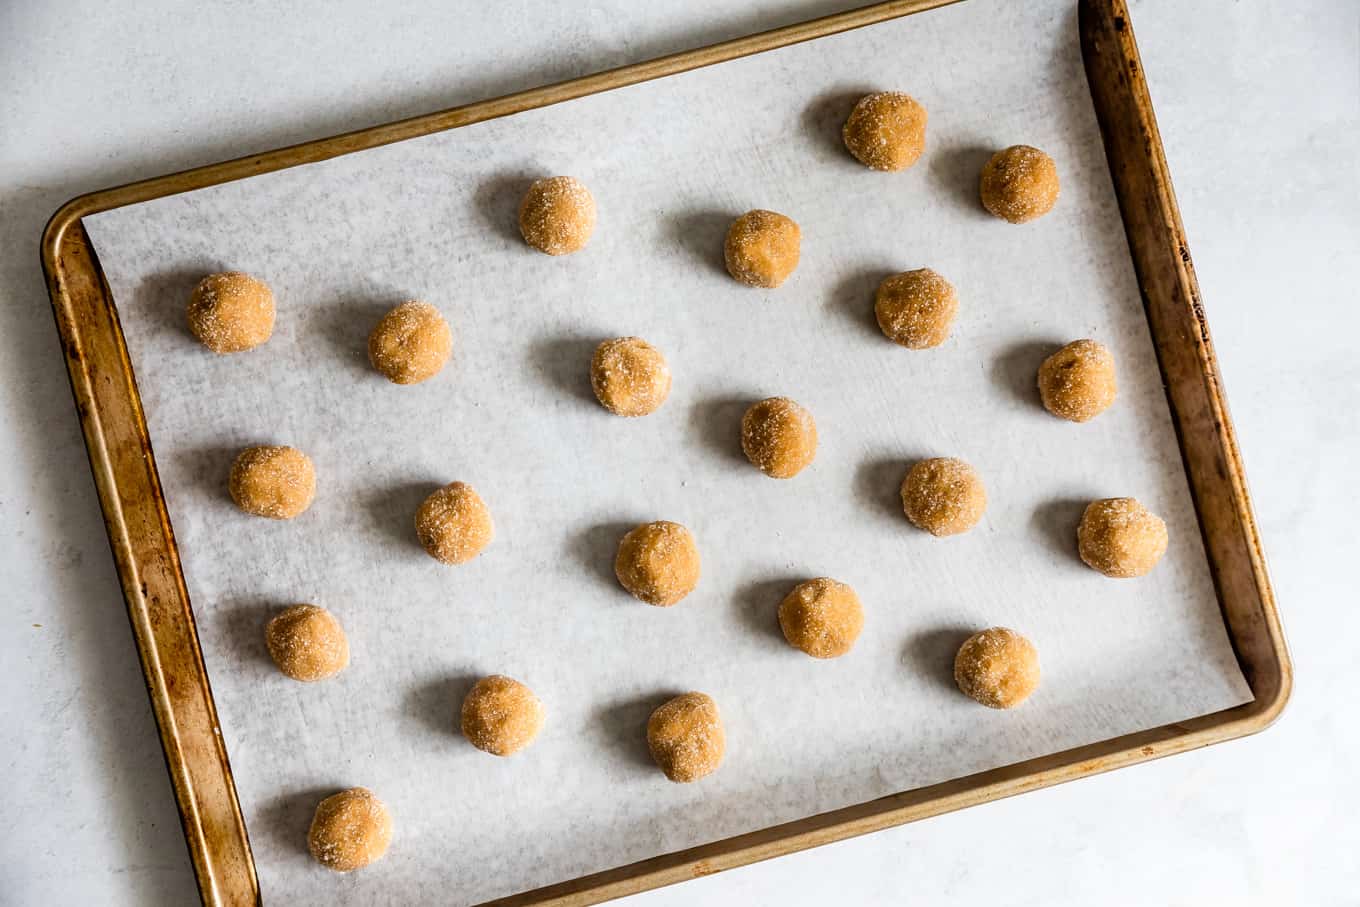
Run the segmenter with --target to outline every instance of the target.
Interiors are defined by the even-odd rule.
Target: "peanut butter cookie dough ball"
[[[391,816],[384,804],[368,788],[356,787],[325,798],[317,807],[308,835],[309,850],[314,858],[324,866],[338,872],[348,872],[366,867],[384,856],[391,842],[393,827]]]
[[[1169,539],[1165,522],[1133,498],[1114,498],[1094,501],[1085,509],[1078,528],[1078,548],[1080,557],[1089,566],[1108,577],[1127,578],[1143,576],[1152,570],[1166,552]]]
[[[596,348],[591,365],[591,381],[593,390],[601,405],[614,414],[629,417],[643,416],[656,411],[665,401],[671,388],[672,378],[670,369],[662,352],[638,337],[622,337],[605,341]]]
[[[936,536],[950,536],[968,531],[981,519],[987,504],[986,491],[980,476],[971,465],[957,458],[933,458],[917,462],[910,468],[901,486],[901,495],[905,514],[912,523]]]
[[[275,318],[275,305],[272,290],[263,281],[241,272],[214,273],[202,279],[193,289],[187,309],[188,326],[196,338],[213,352],[221,354],[250,350],[271,338]]]
[[[519,221],[522,234],[528,244],[542,252],[555,256],[573,253],[585,247],[591,237],[596,224],[597,211],[593,196],[584,184],[571,176],[557,176],[535,181],[526,192],[519,209]]]
[[[313,682],[334,676],[349,664],[350,653],[347,637],[339,621],[326,609],[310,604],[299,604],[289,607],[272,618],[266,626],[265,637],[269,654],[282,673],[296,681]]]
[[[637,526],[626,534],[620,543],[615,562],[615,573],[622,586],[633,596],[646,603],[659,606],[671,606],[682,600],[696,587],[700,577],[700,557],[693,535],[682,524],[666,521],[656,521]]]
[[[725,262],[730,275],[741,283],[754,287],[773,288],[780,286],[797,267],[800,256],[801,231],[797,223],[785,215],[770,211],[757,209],[747,212],[736,219],[730,227],[725,240]]]
[[[712,698],[701,692],[689,692],[673,698],[655,710],[650,716],[647,727],[647,740],[652,757],[670,781],[683,783],[693,782],[715,771],[721,763],[725,752],[725,734],[716,704]]]
[[[509,756],[527,747],[538,735],[544,723],[545,711],[543,704],[528,686],[504,675],[491,675],[478,681],[464,699],[461,709],[461,729],[464,736],[477,748],[497,756]]]
[[[875,294],[875,314],[879,327],[888,339],[909,349],[925,349],[937,346],[947,339],[958,308],[956,289],[942,276],[928,267],[890,276],[881,282]]]
[[[980,179],[980,193],[982,204],[993,215],[1014,224],[1026,223],[1047,214],[1055,205],[1059,195],[1059,176],[1053,159],[1039,149],[1024,145],[1016,145],[995,153],[984,166]]]
[[[229,476],[229,492],[236,505],[245,513],[277,520],[293,519],[308,509],[314,498],[316,477],[312,461],[302,451],[286,446],[258,446],[245,449],[235,459]]]
[[[783,479],[792,478],[813,462],[817,451],[818,437],[815,421],[809,411],[791,399],[784,397],[773,397],[759,401],[747,409],[742,421],[742,448],[749,461],[768,476]]]
[[[391,382],[403,385],[420,383],[438,374],[450,359],[452,348],[452,337],[450,327],[437,308],[428,303],[413,300],[402,303],[384,315],[369,336],[368,351],[371,365]]]
[[[1004,627],[994,627],[975,634],[963,643],[956,656],[954,667],[955,680],[961,691],[984,706],[996,709],[1008,709],[1020,705],[1036,690],[1040,680],[1040,669],[1037,650],[1029,640],[1015,631]]]
[[[1114,356],[1107,348],[1095,340],[1081,339],[1068,344],[1045,360],[1038,371],[1038,385],[1043,405],[1053,415],[1074,422],[1086,422],[1103,412],[1114,402],[1117,392]]]
[[[801,582],[782,600],[778,613],[781,629],[790,645],[814,657],[824,659],[835,658],[850,652],[862,630],[864,620],[862,607],[856,592],[848,585],[826,577]]]
[[[420,506],[415,517],[415,527],[419,541],[429,555],[443,563],[453,565],[465,563],[478,555],[494,539],[494,525],[488,508],[472,486],[460,481],[455,481],[431,493]]]
[[[871,169],[882,171],[900,171],[914,165],[924,150],[927,113],[924,107],[906,93],[886,91],[869,94],[858,102],[843,127],[842,135],[845,146],[854,157]]]

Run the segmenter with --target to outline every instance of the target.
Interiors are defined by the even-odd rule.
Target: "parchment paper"
[[[641,86],[329,162],[100,215],[88,224],[122,313],[266,900],[302,904],[469,903],[1247,701],[1219,616],[1089,102],[1069,3],[974,2]],[[280,310],[274,339],[254,353],[215,358],[184,330],[186,293],[205,272],[248,270],[273,285]],[[1073,529],[1087,499],[1134,494],[1168,521],[1172,548],[1148,578],[1105,580],[1076,560]],[[631,524],[663,517],[693,529],[704,559],[701,586],[679,606],[660,610],[629,599],[611,576],[616,541]],[[323,871],[305,855],[305,831],[319,797],[353,784],[372,787],[395,814],[396,838],[385,861],[347,877]],[[697,785],[669,784],[647,760],[644,719],[669,693],[704,690],[719,702],[730,744],[722,770]],[[967,633],[997,623],[1022,630],[1040,649],[1044,685],[1020,710],[981,709],[952,688],[951,654]],[[862,169],[839,146],[838,129],[855,97],[879,87],[909,90],[930,110],[928,152],[912,170],[887,176]],[[366,365],[365,335],[386,307],[412,296],[438,304],[454,327],[455,357],[441,376],[418,387],[391,386]],[[980,469],[991,495],[985,520],[966,536],[938,540],[912,528],[901,515],[896,487],[912,459],[958,454]],[[849,657],[818,663],[784,645],[774,617],[778,600],[796,581],[820,574],[851,582],[866,604],[866,631]],[[320,474],[316,504],[295,522],[273,523],[237,513],[224,491],[232,455],[252,443],[291,443],[310,453]],[[910,352],[888,343],[872,324],[872,289],[886,273],[929,265],[954,282],[962,300],[952,339],[932,352]],[[531,750],[504,760],[476,751],[454,732],[454,710],[475,677],[495,671],[524,680],[546,701],[548,725]],[[612,417],[592,401],[586,367],[596,341],[625,333],[643,336],[667,353],[676,381],[664,409],[640,421]],[[1096,421],[1078,427],[1045,414],[1033,386],[1036,365],[1059,344],[1086,335],[1110,345],[1119,363],[1120,400]],[[266,658],[261,625],[280,605],[319,602],[341,617],[354,649],[351,668],[330,682],[303,686],[279,675]],[[517,199],[530,178],[559,172],[583,178],[599,201],[599,228],[586,252],[556,260],[527,249],[514,229]],[[1021,141],[1049,150],[1062,171],[1062,198],[1051,216],[1019,228],[989,218],[976,204],[976,176],[989,151]],[[822,443],[814,466],[788,483],[763,478],[740,457],[737,426],[746,403],[772,393],[793,396],[816,414]],[[452,569],[428,559],[415,542],[411,515],[429,489],[457,478],[475,484],[495,515],[497,541],[474,563]],[[779,291],[737,286],[721,269],[721,241],[730,218],[754,206],[786,212],[803,225],[803,263]]]

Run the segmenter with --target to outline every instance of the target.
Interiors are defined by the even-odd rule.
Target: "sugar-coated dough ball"
[[[815,420],[809,411],[791,399],[784,397],[773,397],[759,401],[748,408],[742,419],[742,448],[749,461],[767,475],[782,479],[791,478],[813,462],[816,454],[818,438]]]
[[[1152,570],[1167,550],[1169,538],[1165,522],[1133,498],[1114,498],[1094,501],[1086,507],[1078,528],[1078,548],[1081,559],[1088,565],[1106,576],[1124,578],[1143,576]]]
[[[668,779],[674,782],[693,782],[713,772],[719,767],[725,752],[725,734],[716,704],[710,696],[699,692],[688,692],[668,701],[652,712],[647,725],[647,738],[651,755]]]
[[[439,373],[449,360],[452,350],[452,335],[449,325],[436,307],[428,303],[413,300],[402,303],[385,314],[369,335],[368,350],[371,365],[392,382],[404,385],[422,382]]]
[[[725,240],[725,262],[730,275],[741,283],[756,287],[772,288],[780,286],[797,267],[800,255],[801,231],[797,223],[785,215],[770,211],[757,209],[747,212],[736,219],[730,227]]]
[[[419,541],[430,556],[446,564],[462,564],[476,557],[494,538],[494,525],[488,508],[472,486],[460,481],[455,481],[431,493],[420,506],[415,517],[415,527]]]
[[[924,150],[927,115],[926,109],[906,93],[885,91],[869,94],[858,102],[843,127],[842,135],[845,146],[860,162],[876,171],[899,171],[914,165]]]
[[[384,804],[369,789],[357,787],[326,797],[317,807],[308,835],[309,850],[314,858],[324,866],[338,872],[347,872],[363,868],[383,857],[391,842],[393,827],[391,816]]]
[[[781,629],[790,645],[816,658],[829,659],[849,653],[861,632],[864,620],[862,605],[855,591],[849,585],[823,577],[800,582],[781,602],[778,613]]]
[[[245,449],[236,458],[230,471],[229,492],[236,505],[246,513],[278,520],[292,519],[305,511],[314,500],[316,480],[314,466],[309,457],[295,448],[284,446],[257,446]]]
[[[1117,392],[1114,356],[1106,347],[1095,340],[1081,339],[1068,344],[1045,360],[1038,371],[1038,385],[1043,405],[1052,414],[1072,422],[1085,422],[1100,414],[1114,402]]]
[[[1029,640],[1015,631],[1004,627],[994,627],[975,634],[965,641],[957,653],[954,665],[955,680],[961,691],[983,705],[995,709],[1008,709],[1019,705],[1035,691],[1040,681],[1040,669],[1037,650]]]
[[[249,350],[267,341],[271,337],[275,319],[275,305],[272,290],[262,281],[242,272],[223,272],[209,275],[201,280],[192,291],[187,309],[188,326],[196,338],[212,351],[221,354]]]
[[[947,339],[958,308],[956,289],[942,276],[928,267],[893,275],[881,281],[875,295],[875,317],[884,335],[897,344],[912,349],[924,349],[937,346]]]
[[[545,710],[542,703],[529,687],[505,675],[491,675],[478,681],[464,699],[461,709],[461,729],[464,736],[478,749],[499,756],[508,756],[528,746],[540,732],[545,719]]]
[[[1056,165],[1052,158],[1039,149],[1024,145],[1016,145],[995,153],[984,166],[980,179],[980,192],[982,204],[993,215],[1014,224],[1026,223],[1047,214],[1055,205],[1059,195],[1059,179]]]
[[[933,458],[916,462],[908,472],[901,486],[901,495],[905,514],[914,525],[937,536],[948,536],[966,532],[981,519],[987,504],[986,491],[980,476],[972,466],[958,458]]]
[[[682,524],[666,521],[657,521],[640,525],[629,531],[620,542],[615,563],[616,576],[624,588],[641,601],[658,606],[671,606],[682,600],[696,587],[700,576],[700,557],[693,535]]]
[[[519,209],[519,222],[523,237],[529,245],[547,254],[556,256],[575,252],[585,247],[595,229],[597,212],[593,196],[584,184],[571,176],[556,176],[535,181],[526,192]]]
[[[269,654],[282,673],[293,679],[306,682],[318,681],[336,675],[348,665],[350,654],[346,635],[339,621],[326,609],[310,604],[298,604],[287,608],[272,618],[266,626],[265,637]]]
[[[614,414],[631,417],[646,415],[655,411],[665,402],[672,384],[671,372],[663,354],[649,343],[637,337],[622,337],[605,341],[596,348],[591,365],[591,383],[596,397],[604,407]]]

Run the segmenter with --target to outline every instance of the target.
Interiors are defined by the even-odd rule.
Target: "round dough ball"
[[[297,681],[314,682],[334,676],[348,665],[350,654],[346,635],[339,621],[326,609],[310,604],[298,604],[289,607],[272,618],[266,626],[265,637],[269,654],[282,673]]]
[[[526,192],[519,209],[519,221],[522,234],[527,243],[540,251],[554,256],[572,253],[584,248],[591,237],[596,224],[597,211],[593,196],[584,184],[571,176],[558,176],[535,181]]]
[[[773,397],[759,401],[748,408],[742,419],[742,448],[749,461],[767,475],[776,478],[785,479],[793,477],[814,461],[818,440],[815,420],[809,411],[791,399],[784,397]]]
[[[1074,422],[1085,422],[1100,414],[1114,402],[1117,392],[1114,356],[1105,346],[1091,339],[1081,339],[1068,344],[1045,360],[1038,371],[1038,385],[1043,405],[1053,415]]]
[[[753,287],[774,288],[780,286],[797,267],[800,255],[801,231],[797,223],[787,216],[775,212],[757,209],[748,212],[737,218],[729,228],[725,242],[725,262],[730,275],[740,282]]]
[[[1107,576],[1118,578],[1138,577],[1149,573],[1166,552],[1169,539],[1166,523],[1133,498],[1114,498],[1094,501],[1086,507],[1078,528],[1078,548],[1081,559],[1089,566]]]
[[[378,860],[387,852],[393,833],[392,819],[385,805],[368,789],[357,786],[325,798],[317,807],[308,835],[309,850],[314,858],[324,866],[338,872],[348,872],[362,868]]]
[[[402,303],[386,313],[370,334],[368,344],[369,359],[373,367],[393,383],[404,385],[422,382],[438,374],[449,360],[452,350],[452,336],[450,327],[437,308],[428,303],[413,300]]]
[[[848,585],[823,576],[800,583],[781,602],[778,613],[781,629],[790,645],[816,658],[828,659],[838,657],[850,651],[861,632],[864,620],[862,607],[856,592]]]
[[[956,655],[954,666],[955,681],[962,692],[983,705],[995,709],[1008,709],[1018,706],[1034,692],[1040,682],[1040,669],[1037,650],[1029,640],[1015,631],[1004,627],[994,627],[975,634],[965,641]]]
[[[715,771],[721,763],[725,752],[725,734],[716,704],[712,698],[701,692],[689,692],[673,698],[656,709],[649,718],[647,726],[648,747],[653,758],[669,780],[684,783],[695,781]]]
[[[971,465],[957,458],[933,458],[916,462],[908,472],[901,486],[901,495],[905,514],[912,523],[936,536],[948,536],[966,532],[981,519],[987,504],[986,490],[979,475]]]
[[[272,291],[266,283],[243,272],[214,273],[202,279],[192,290],[187,309],[188,326],[196,338],[213,352],[221,354],[250,350],[271,338],[275,318],[275,305]]]
[[[430,556],[446,564],[462,564],[476,557],[494,538],[494,526],[490,512],[476,491],[466,483],[455,481],[431,493],[420,506],[415,517],[415,527],[419,541]]]
[[[464,699],[461,709],[461,729],[464,736],[477,748],[497,756],[508,756],[525,748],[536,738],[545,721],[545,710],[542,703],[529,687],[505,675],[491,675],[478,681]]]
[[[1059,179],[1056,165],[1052,158],[1039,149],[1024,145],[1016,145],[995,153],[984,166],[980,178],[980,195],[983,206],[995,216],[1014,224],[1026,223],[1047,214],[1055,205],[1059,195]]]
[[[631,417],[647,415],[657,410],[665,401],[671,388],[672,378],[669,367],[662,353],[642,339],[635,337],[623,337],[605,341],[598,346],[593,356],[591,366],[591,383],[596,397],[605,408],[614,414]]]
[[[615,563],[615,573],[622,586],[635,597],[646,603],[659,606],[671,606],[682,600],[696,587],[700,577],[700,556],[693,536],[688,529],[676,522],[656,521],[640,525],[629,531],[620,542]]]
[[[942,276],[928,267],[892,275],[881,282],[875,294],[875,314],[879,327],[888,339],[911,350],[936,347],[947,339],[958,308],[956,289]]]
[[[229,476],[229,492],[236,505],[247,513],[272,519],[284,520],[295,518],[306,510],[314,500],[316,477],[312,461],[302,451],[286,446],[255,446],[243,450],[235,459]]]
[[[926,109],[909,95],[899,92],[877,92],[865,96],[856,104],[842,130],[844,144],[854,157],[872,169],[882,171],[899,171],[914,165],[924,150],[927,115]]]

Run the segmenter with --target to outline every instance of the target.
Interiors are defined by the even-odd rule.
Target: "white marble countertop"
[[[1246,3],[1231,0],[1140,0],[1132,12],[1236,421],[1297,672],[1294,699],[1279,724],[1260,736],[1047,790],[640,896],[636,904],[992,903],[1025,904],[1355,903],[1360,886],[1354,814],[1360,807],[1360,780],[1345,755],[1360,745],[1360,725],[1330,701],[1360,680],[1352,642],[1360,628],[1341,570],[1356,550],[1352,511],[1360,493],[1360,358],[1354,354],[1360,260],[1360,8],[1352,0]],[[184,4],[154,0],[119,9],[54,0],[6,4],[0,16],[0,447],[0,571],[5,623],[1,636],[0,759],[8,782],[0,810],[1,903],[193,904],[193,883],[83,450],[37,259],[41,225],[61,202],[79,192],[601,69],[853,6],[832,0],[549,3],[517,0],[470,11],[458,4],[337,2]]]

